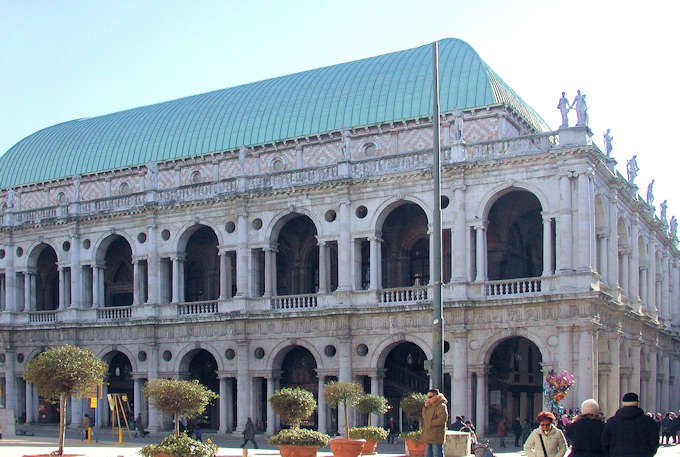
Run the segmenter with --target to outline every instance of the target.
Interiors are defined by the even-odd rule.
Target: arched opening
[[[186,261],[184,272],[185,301],[189,302],[200,301],[217,300],[219,293],[219,273],[218,240],[214,231],[210,227],[202,226],[192,233],[187,242],[185,250],[186,256]]]
[[[35,309],[38,311],[57,310],[59,303],[59,285],[57,265],[57,256],[55,251],[50,245],[43,245],[43,248],[38,256],[36,264],[36,272]]]
[[[500,342],[492,352],[489,363],[488,390],[488,430],[496,430],[497,425],[501,418],[505,418],[509,425],[516,416],[527,420],[532,423],[537,414],[542,410],[542,384],[543,380],[541,369],[542,355],[537,345],[525,337],[511,337]]]
[[[428,221],[427,216],[421,207],[413,203],[405,202],[392,210],[385,219],[381,230],[383,239],[381,255],[382,265],[382,284],[384,288],[405,287],[428,284],[430,279]]]
[[[215,393],[219,394],[219,381],[217,376],[218,368],[216,360],[212,354],[206,350],[202,349],[198,349],[186,355],[182,365],[186,367],[183,374],[188,380],[197,380],[201,384]],[[200,423],[201,428],[217,429],[219,424],[219,401],[213,401],[206,409],[202,416],[194,419],[194,423]]]
[[[317,366],[316,361],[312,353],[302,346],[294,346],[286,353],[281,362],[281,370],[280,387],[300,387],[313,393],[318,403],[318,378],[316,372]],[[309,420],[303,423],[304,426],[316,429],[318,424],[318,410],[315,410]]]
[[[133,419],[134,405],[134,381],[132,377],[132,365],[127,355],[119,351],[113,351],[103,358],[108,364],[108,370],[106,382],[108,394],[122,394],[127,400],[127,402],[123,401],[123,405],[128,422]],[[109,413],[108,406],[103,412],[106,418],[102,426],[112,425],[113,418]],[[106,405],[106,397],[103,404]]]
[[[499,198],[490,209],[488,217],[487,249],[488,269],[488,280],[495,280],[536,277],[541,275],[543,270],[543,230],[542,209],[539,201],[531,192],[516,190],[508,193]]]
[[[276,275],[277,295],[287,295],[317,293],[319,285],[319,249],[316,238],[317,230],[312,220],[307,215],[295,214],[282,227],[278,235],[278,253],[276,257]]]
[[[607,255],[607,248],[606,244],[607,240],[608,225],[605,208],[600,195],[596,195],[594,203],[595,225],[595,232],[596,260],[595,258],[597,272],[602,276],[606,275]]]
[[[105,306],[109,307],[124,306],[128,306],[133,304],[133,276],[132,253],[130,245],[126,239],[121,236],[115,236],[115,238],[109,245],[105,252],[104,295],[105,293]]]
[[[399,415],[401,411],[399,405],[402,398],[413,392],[425,393],[429,387],[429,376],[423,364],[427,358],[425,352],[416,344],[409,342],[401,342],[394,345],[386,357],[384,367],[385,371],[383,393],[392,407],[388,415],[394,418],[397,425],[401,424],[401,430],[408,430],[417,428],[418,424],[412,421],[402,414],[401,421]]]

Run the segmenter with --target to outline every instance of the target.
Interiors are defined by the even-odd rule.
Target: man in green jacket
[[[447,401],[444,395],[439,392],[438,389],[430,389],[427,393],[428,398],[422,411],[423,422],[422,439],[426,444],[426,450],[425,457],[443,457],[443,444],[445,439],[446,427],[448,420]]]

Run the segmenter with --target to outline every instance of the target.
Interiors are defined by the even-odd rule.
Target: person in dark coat
[[[250,417],[249,417],[245,426],[243,433],[244,441],[240,447],[243,448],[245,447],[248,441],[252,441],[252,442],[256,450],[258,446],[255,440],[255,426]]]
[[[460,416],[456,416],[456,420],[455,421],[449,428],[451,430],[455,431],[459,431],[463,428],[464,424],[461,417]]]
[[[630,392],[623,395],[622,406],[606,423],[602,435],[602,446],[604,454],[609,457],[653,457],[659,445],[659,430],[654,420],[646,415],[642,409],[638,407],[639,399],[638,394]]]
[[[569,424],[565,428],[566,435],[568,440],[572,445],[569,457],[604,457],[602,445],[602,434],[604,427],[604,418],[600,410],[598,403],[593,399],[587,399],[581,405],[581,413]]]
[[[515,442],[514,446],[519,448],[520,444],[520,440],[522,435],[522,427],[520,419],[520,417],[515,417],[511,425],[512,431],[515,437]]]

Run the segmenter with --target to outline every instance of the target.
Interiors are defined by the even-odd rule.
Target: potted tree
[[[43,397],[59,402],[59,448],[52,455],[63,455],[65,424],[65,414],[68,398],[94,390],[102,384],[108,369],[107,364],[95,356],[89,349],[66,345],[61,347],[47,350],[36,357],[28,364],[23,375],[25,381],[34,385]]]
[[[219,396],[199,383],[197,380],[189,381],[170,379],[153,379],[145,384],[143,392],[153,405],[160,410],[173,416],[175,422],[173,435],[167,437],[157,445],[152,444],[144,447],[140,450],[140,454],[145,457],[213,457],[218,449],[210,439],[203,443],[192,439],[185,434],[179,434],[179,416],[194,417],[203,413],[208,404]]]
[[[301,422],[310,417],[317,405],[312,393],[299,387],[294,388],[283,388],[272,395],[269,400],[273,410],[280,418],[283,423],[289,424],[291,428],[282,430],[269,438],[269,443],[279,446],[281,457],[314,457],[319,447],[326,446],[331,438],[327,435],[317,431],[300,428]]]
[[[405,439],[405,442],[409,456],[424,456],[426,444],[421,439],[422,427],[423,425],[422,410],[427,400],[427,395],[418,393],[412,393],[402,399],[400,403],[401,408],[409,418],[418,421],[418,431],[402,432],[399,436]]]
[[[348,410],[350,406],[355,406],[358,401],[364,393],[361,385],[355,382],[331,382],[324,387],[324,394],[327,404],[334,409],[342,405],[344,414],[344,438],[335,438],[330,441],[330,447],[335,457],[356,457],[361,454],[365,440],[363,439],[350,439],[349,434],[349,423]]]
[[[349,437],[353,439],[365,439],[366,441],[362,450],[362,455],[371,454],[375,454],[378,441],[386,439],[388,435],[388,431],[378,426],[372,426],[370,417],[374,414],[384,414],[388,409],[388,402],[386,398],[381,396],[369,394],[364,394],[358,401],[355,407],[358,411],[364,414],[368,414],[368,426],[362,427],[354,427],[349,430]]]

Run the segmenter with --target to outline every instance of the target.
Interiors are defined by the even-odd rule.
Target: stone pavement
[[[78,455],[89,457],[141,457],[138,453],[139,449],[146,444],[159,442],[168,432],[163,432],[150,435],[145,438],[124,435],[124,444],[119,444],[115,441],[110,429],[98,431],[99,442],[88,444],[79,439],[79,430],[67,430],[67,438],[64,449],[65,454]],[[24,429],[35,436],[4,437],[0,442],[0,457],[21,457],[25,455],[48,454],[57,448],[57,432],[55,426],[31,426]],[[217,435],[204,432],[204,439],[209,438],[213,439],[219,447],[218,456],[233,457],[242,457],[242,449],[239,447],[242,441],[241,435]],[[278,449],[268,444],[264,435],[259,435],[255,438],[261,449],[249,449],[249,456],[279,457]],[[402,440],[392,444],[381,442],[378,446],[378,457],[391,457],[404,456],[404,446]],[[520,449],[512,447],[499,448],[493,438],[491,443],[495,453],[499,457],[521,457],[523,454]],[[660,447],[656,457],[675,457],[679,455],[680,446]],[[332,455],[327,448],[322,448],[318,454],[319,457],[327,457]]]

